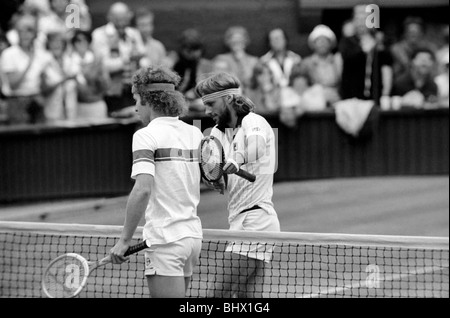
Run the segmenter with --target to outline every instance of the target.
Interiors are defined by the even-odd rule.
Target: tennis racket
[[[72,298],[78,295],[86,285],[88,277],[95,269],[111,262],[110,256],[109,255],[98,261],[88,261],[80,255],[75,253],[67,253],[54,259],[46,268],[41,282],[43,291],[48,298]],[[127,256],[138,252],[148,247],[145,241],[130,247],[123,256]]]
[[[225,156],[223,148],[219,140],[213,136],[209,136],[202,139],[200,147],[200,168],[203,176],[207,181],[212,182],[216,182],[222,177],[224,173],[223,168],[225,164]],[[235,173],[235,174],[253,183],[256,179],[256,176],[244,170],[241,169]]]

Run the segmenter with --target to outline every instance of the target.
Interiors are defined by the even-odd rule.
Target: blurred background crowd
[[[164,39],[154,39],[157,17],[150,6],[133,9],[123,2],[112,3],[105,15],[106,24],[94,28],[89,6],[84,0],[17,0],[13,14],[2,22],[0,33],[0,124],[6,125],[39,123],[66,120],[92,120],[113,117],[133,117],[134,111],[130,85],[132,75],[138,68],[153,65],[165,65],[178,73],[183,78],[177,89],[185,95],[191,114],[203,113],[203,104],[195,95],[193,90],[197,82],[212,72],[225,71],[236,75],[241,80],[243,92],[255,102],[257,112],[263,115],[279,116],[281,122],[292,127],[297,118],[308,112],[329,110],[347,101],[373,101],[374,105],[384,110],[397,110],[407,107],[428,109],[449,106],[449,25],[442,25],[433,39],[426,37],[427,23],[420,17],[409,16],[402,23],[402,36],[394,41],[388,41],[382,28],[370,28],[367,24],[367,5],[358,5],[353,8],[352,15],[338,30],[324,24],[317,24],[307,36],[308,56],[292,50],[289,37],[282,27],[271,28],[267,34],[267,48],[262,56],[254,56],[247,51],[253,35],[242,25],[229,25],[225,32],[216,36],[223,38],[224,51],[213,57],[206,57],[208,43],[197,28],[186,28],[177,39],[178,49],[170,50],[163,44]],[[67,8],[73,4],[77,14]]]

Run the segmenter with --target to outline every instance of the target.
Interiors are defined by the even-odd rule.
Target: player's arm
[[[258,134],[252,134],[246,138],[246,142],[247,146],[245,150],[238,150],[233,152],[231,160],[229,159],[224,168],[225,173],[231,174],[237,172],[242,165],[254,162],[261,158],[265,155],[266,147],[266,140],[262,135]]]
[[[154,153],[157,148],[157,143],[152,133],[141,129],[136,132],[133,136],[132,151],[133,149],[133,163],[132,167],[131,178],[136,180],[127,202],[125,220],[124,225],[120,239],[110,252],[113,263],[121,263],[126,260],[123,256],[129,246],[134,233],[142,217],[146,210],[154,184],[155,165],[154,164]]]
[[[126,251],[131,244],[132,238],[141,219],[144,214],[148,204],[154,181],[154,177],[149,174],[139,174],[136,178],[135,184],[129,196],[126,207],[126,213],[123,230],[120,239],[110,251],[111,257],[113,263],[121,263],[127,260],[127,258],[123,256]]]

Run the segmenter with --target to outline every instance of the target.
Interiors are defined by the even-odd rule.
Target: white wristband
[[[229,158],[227,162],[232,163],[237,169],[238,172],[240,169],[240,167],[236,161],[230,158]]]

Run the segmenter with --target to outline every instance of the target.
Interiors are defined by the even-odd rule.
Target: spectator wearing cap
[[[131,77],[134,72],[139,66],[139,61],[143,56],[145,51],[145,47],[139,31],[131,26],[131,21],[133,17],[133,13],[125,3],[121,2],[115,2],[109,9],[107,17],[108,23],[96,29],[92,33],[92,48],[95,54],[102,59],[111,79],[111,83],[105,97],[108,107],[108,111],[113,117],[115,112],[134,103],[131,93]]]
[[[248,90],[255,66],[258,62],[258,58],[247,53],[246,50],[250,42],[250,37],[246,28],[239,26],[232,26],[226,30],[224,38],[224,43],[229,52],[216,56],[213,62],[215,71],[222,71],[236,76],[241,81],[241,88],[244,94]]]
[[[173,65],[173,69],[181,76],[181,81],[177,88],[181,92],[184,94],[189,104],[189,109],[203,111],[203,105],[201,101],[194,92],[197,83],[213,70],[213,66],[212,62],[204,57],[205,49],[201,36],[198,30],[194,29],[187,29],[182,34],[180,40],[180,47],[174,58]]]
[[[409,70],[410,66],[411,66],[412,56],[415,51],[419,49],[426,48],[431,49],[434,53],[436,50],[436,46],[425,38],[425,25],[423,20],[418,17],[407,17],[403,24],[403,38],[399,42],[395,43],[391,46],[391,51],[393,59],[393,68],[394,78],[396,78]]]
[[[389,96],[392,88],[392,57],[389,51],[385,49],[384,45],[380,45],[377,41],[375,29],[371,29],[366,26],[366,20],[368,16],[365,5],[356,5],[353,10],[353,17],[352,22],[355,33],[342,37],[339,44],[339,51],[342,56],[343,63],[342,70],[342,77],[339,92],[342,99],[350,99],[354,98],[364,100],[373,100],[378,106],[382,96]]]
[[[403,74],[395,80],[392,92],[393,96],[402,96],[402,106],[409,107],[421,108],[434,105],[437,101],[438,92],[438,88],[434,80],[435,62],[435,55],[433,51],[429,49],[424,48],[418,49],[412,54],[411,69]]]
[[[317,96],[316,102],[319,98],[327,105],[332,104],[340,99],[338,91],[342,73],[342,59],[340,53],[333,53],[333,50],[336,46],[336,37],[333,31],[327,25],[318,25],[313,29],[308,38],[308,42],[309,46],[314,53],[304,59],[293,68],[291,76],[290,85],[302,96],[307,92],[317,92],[323,96]],[[305,99],[303,102],[307,102]]]
[[[261,62],[267,64],[273,74],[275,80],[275,84],[279,87],[288,87],[291,73],[293,66],[297,64],[301,61],[301,56],[289,49],[289,40],[286,33],[283,29],[277,28],[269,31],[267,38],[270,50],[260,59]]]

